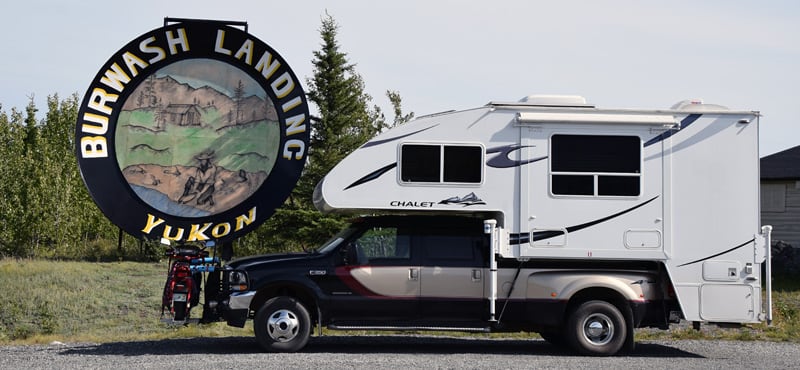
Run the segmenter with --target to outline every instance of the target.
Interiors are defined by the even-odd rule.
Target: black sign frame
[[[79,108],[75,134],[76,154],[82,178],[91,196],[104,215],[126,232],[136,237],[150,240],[164,238],[183,242],[214,240],[220,242],[231,241],[253,230],[271,216],[290,194],[301,174],[309,150],[310,120],[307,100],[299,80],[284,59],[270,46],[244,31],[219,21],[177,19],[179,22],[167,25],[168,17],[164,26],[141,35],[124,46],[107,61],[94,78]],[[217,61],[240,69],[258,83],[271,101],[277,118],[280,137],[273,154],[274,165],[256,190],[243,201],[219,212],[200,216],[177,215],[149,204],[133,191],[120,166],[115,148],[117,124],[123,105],[130,99],[134,99],[132,92],[154,73],[171,64],[192,59]]]

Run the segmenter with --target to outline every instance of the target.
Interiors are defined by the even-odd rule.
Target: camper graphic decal
[[[270,47],[248,33],[225,22],[180,19],[175,23],[151,31],[130,42],[110,58],[94,78],[80,107],[76,131],[76,154],[83,179],[97,205],[109,219],[130,234],[141,238],[189,241],[216,240],[222,242],[234,239],[252,230],[268,218],[284,201],[296,184],[305,163],[309,139],[308,105],[300,83],[285,61]],[[246,28],[246,22],[229,23]]]
[[[682,267],[711,259],[725,254],[755,243],[755,239],[751,239],[741,244],[727,250],[696,260],[678,265],[676,267]]]
[[[486,149],[486,154],[492,154],[497,153],[497,154],[488,159],[486,163],[487,166],[497,168],[509,168],[516,167],[546,159],[546,156],[523,160],[514,160],[510,158],[510,154],[515,151],[524,148],[533,147],[535,146],[524,146],[516,144],[496,147]]]
[[[344,191],[351,188],[373,180],[378,178],[385,173],[397,167],[397,162],[390,164],[368,174],[361,178],[357,180],[353,183],[345,188]]]
[[[379,145],[397,140],[411,136],[438,126],[436,123],[435,125],[406,134],[391,138],[382,140],[370,141],[364,144],[361,148],[365,148]]]
[[[456,196],[440,201],[439,204],[451,205],[452,204],[461,205],[465,207],[469,206],[478,205],[485,205],[486,203],[482,200],[476,196],[474,192],[472,192],[462,197]]]
[[[660,197],[656,196],[642,203],[614,214],[606,217],[581,224],[570,226],[565,229],[567,233],[570,233],[585,229],[610,220],[628,213],[640,208],[654,201]],[[521,244],[530,242],[530,236],[535,241],[543,240],[559,236],[564,234],[563,231],[555,230],[546,230],[544,231],[537,231],[532,233],[514,234],[511,235],[511,244]]]

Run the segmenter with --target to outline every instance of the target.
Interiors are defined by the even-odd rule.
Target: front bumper
[[[245,323],[249,316],[250,310],[250,303],[255,295],[255,291],[250,291],[246,292],[239,292],[231,294],[228,301],[227,310],[225,310],[224,317],[228,325],[238,327],[244,327]]]

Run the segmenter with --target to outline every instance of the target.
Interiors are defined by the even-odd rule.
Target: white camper
[[[478,108],[423,116],[382,133],[346,157],[317,185],[314,202],[321,211],[418,215],[477,215],[487,220],[486,229],[492,236],[489,308],[494,316],[494,301],[511,278],[496,270],[497,261],[592,261],[594,271],[604,264],[641,261],[659,270],[679,305],[669,312],[671,322],[682,319],[698,323],[754,323],[770,319],[769,295],[762,303],[762,281],[769,292],[769,227],[759,227],[758,112],[733,110],[696,101],[684,101],[667,110],[599,109],[577,96],[529,96],[518,102],[493,102]],[[513,278],[511,290],[533,292],[532,279]],[[767,275],[762,278],[762,265],[766,265]]]

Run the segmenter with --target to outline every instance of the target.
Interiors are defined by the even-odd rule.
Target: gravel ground
[[[624,369],[784,369],[800,367],[800,344],[794,343],[683,340],[677,341],[639,341],[633,353],[614,357],[598,358],[576,356],[540,340],[511,340],[416,336],[362,336],[356,337],[328,336],[312,339],[303,352],[291,354],[262,353],[253,337],[202,338],[98,344],[54,344],[33,346],[0,346],[0,369],[103,369],[107,368],[152,369],[196,369],[201,368],[222,369],[271,368],[281,369],[392,368],[437,368],[460,369],[485,368],[549,368],[570,369],[583,368]]]

